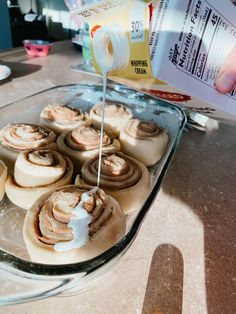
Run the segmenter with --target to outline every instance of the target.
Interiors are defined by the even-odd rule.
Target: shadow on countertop
[[[42,68],[42,66],[34,64],[28,64],[17,62],[5,62],[0,60],[0,64],[8,66],[11,70],[12,73],[11,74],[8,78],[4,80],[0,80],[0,86],[16,78],[22,77],[38,71]]]
[[[174,197],[189,205],[202,222],[204,231],[205,279],[207,310],[207,314],[219,314],[226,313],[231,314],[235,313],[236,306],[236,206],[236,126],[221,124],[218,131],[210,132],[204,135],[196,131],[192,132],[191,137],[185,133],[183,137],[177,153],[162,186],[164,193]],[[156,250],[154,256],[157,259],[153,261],[160,267],[167,261],[165,254],[165,250],[172,250],[178,259],[178,253],[172,248],[161,247]],[[147,290],[144,303],[144,309],[147,302],[148,290],[151,288],[147,286]],[[152,313],[144,310],[143,314]],[[175,314],[180,312],[166,312]],[[158,252],[161,256],[156,256]],[[182,156],[186,156],[184,160]]]
[[[184,270],[183,259],[181,252],[174,246],[169,244],[164,244],[157,247],[153,255],[150,268],[146,291],[144,299],[142,314],[159,313],[166,313],[180,314],[182,313],[183,283],[183,274]]]

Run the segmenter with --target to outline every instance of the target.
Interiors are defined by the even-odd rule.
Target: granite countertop
[[[0,313],[41,313],[120,314],[152,314],[156,313],[175,314],[231,314],[236,313],[236,160],[236,126],[220,124],[219,130],[206,133],[195,131],[185,132],[161,189],[150,211],[147,216],[135,241],[129,250],[115,266],[107,278],[85,293],[68,297],[55,297],[26,304],[0,307]],[[70,66],[81,62],[80,53],[68,42],[62,42],[54,45],[52,52],[47,58],[29,58],[21,47],[0,54],[0,64],[8,64],[14,72],[9,79],[0,83],[0,102],[1,106],[50,87],[66,83],[78,83],[85,79],[84,75],[71,69]]]

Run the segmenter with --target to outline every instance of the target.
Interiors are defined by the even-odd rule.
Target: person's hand
[[[236,46],[235,46],[226,59],[217,76],[215,84],[218,91],[222,93],[227,93],[233,90],[236,86]]]

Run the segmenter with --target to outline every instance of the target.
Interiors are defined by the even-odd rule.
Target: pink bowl
[[[52,43],[46,41],[40,40],[25,40],[23,41],[24,47],[28,55],[33,56],[47,56],[50,51],[52,47]]]

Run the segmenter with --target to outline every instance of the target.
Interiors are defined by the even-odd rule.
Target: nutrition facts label
[[[200,0],[196,0],[194,1],[190,1],[186,11],[182,30],[179,35],[178,42],[176,45],[178,56],[176,64],[176,68],[188,74],[206,84],[209,86],[214,87],[215,79],[220,67],[226,56],[236,43],[236,26],[231,23],[225,18],[206,1]],[[236,99],[236,89],[229,96]],[[235,9],[235,17],[236,15],[236,7]]]

